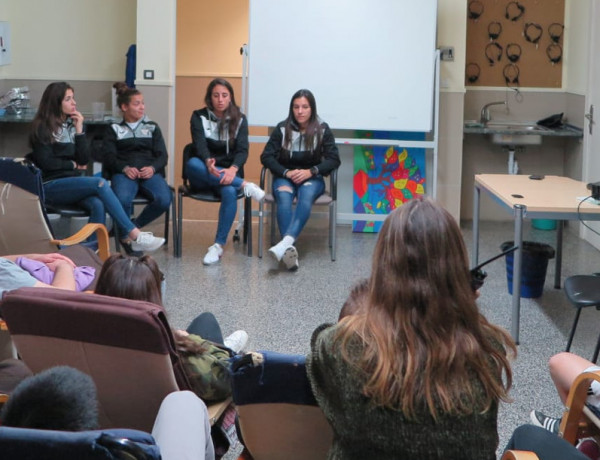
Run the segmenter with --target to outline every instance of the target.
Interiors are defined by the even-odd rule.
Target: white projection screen
[[[356,129],[430,132],[432,128],[436,36],[437,0],[250,0],[248,56],[248,117],[250,125],[273,126],[287,116],[291,95],[300,88],[308,88],[315,94],[319,116],[334,129]]]

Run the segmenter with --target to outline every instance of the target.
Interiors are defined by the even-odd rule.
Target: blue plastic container
[[[549,245],[541,243],[523,241],[522,254],[521,287],[521,298],[537,298],[542,295],[547,271],[548,260],[554,257],[555,253],[554,249]],[[513,280],[513,269],[514,251],[506,255],[506,267],[508,287],[508,291],[512,296]],[[501,245],[501,250],[504,251],[510,248],[515,244],[512,240]]]
[[[557,222],[556,220],[546,219],[532,219],[532,226],[537,229],[544,230],[555,230],[557,226]]]

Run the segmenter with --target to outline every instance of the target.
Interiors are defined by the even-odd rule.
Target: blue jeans
[[[295,239],[298,237],[309,218],[314,201],[325,191],[325,183],[322,175],[317,175],[298,185],[286,178],[278,177],[274,179],[272,187],[277,206],[277,220],[280,233],[282,237],[287,236],[291,236]],[[297,200],[295,211],[293,208],[293,201],[295,197]],[[292,191],[281,190],[287,187]]]
[[[151,201],[147,205],[136,219],[137,227],[141,228],[148,224],[160,216],[169,209],[171,203],[172,195],[171,191],[166,181],[163,176],[159,174],[155,174],[149,179],[142,179],[132,180],[123,174],[119,173],[112,176],[111,180],[111,184],[113,191],[119,200],[126,214],[130,217],[133,213],[133,199],[139,193]]]
[[[244,181],[243,179],[237,176],[233,179],[232,183],[228,185],[223,185],[219,183],[219,178],[210,174],[204,162],[197,157],[193,157],[188,162],[186,166],[186,173],[190,183],[194,189],[201,190],[211,190],[221,197],[221,202],[219,212],[219,219],[215,238],[215,242],[223,246],[226,243],[229,232],[234,221],[237,210],[237,194]]]
[[[135,227],[123,209],[119,201],[105,179],[97,177],[69,177],[57,179],[44,183],[45,201],[51,205],[78,205],[89,211],[90,215],[89,222],[105,224],[105,211],[111,216],[118,227],[121,235],[127,236]]]

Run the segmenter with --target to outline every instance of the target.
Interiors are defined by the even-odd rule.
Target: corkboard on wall
[[[498,86],[558,88],[562,86],[562,59],[564,31],[565,0],[521,0],[517,1],[501,0],[469,0],[467,4],[467,40],[465,81],[467,86]],[[551,58],[558,62],[553,63]]]

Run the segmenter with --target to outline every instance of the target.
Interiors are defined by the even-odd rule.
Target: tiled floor
[[[337,262],[330,261],[327,244],[326,219],[315,219],[310,222],[297,243],[300,256],[300,269],[294,273],[278,267],[267,255],[262,260],[257,257],[255,230],[255,257],[247,258],[244,245],[228,243],[221,264],[205,268],[201,261],[207,247],[212,243],[215,227],[212,223],[188,222],[184,223],[183,258],[174,259],[171,247],[154,254],[167,278],[166,303],[171,325],[182,328],[201,311],[210,310],[218,317],[225,335],[241,327],[251,336],[247,348],[254,350],[266,349],[292,353],[307,353],[311,331],[320,323],[334,321],[353,281],[369,274],[372,252],[377,235],[352,233],[349,226],[338,226]],[[514,402],[501,405],[499,417],[500,448],[505,445],[514,428],[528,421],[528,413],[535,408],[557,416],[561,413],[561,405],[547,371],[547,361],[550,356],[564,349],[574,313],[563,292],[552,287],[554,264],[550,262],[544,295],[537,299],[522,299],[521,340],[513,367],[514,381],[511,393]],[[479,304],[484,314],[494,323],[510,329],[511,298],[507,290],[504,260],[500,259],[486,267],[489,275],[482,289]],[[594,272],[600,270],[600,253],[569,231],[565,231],[563,280],[569,275]],[[599,329],[600,315],[594,308],[583,312],[572,350],[587,358],[591,357]],[[512,239],[513,228],[511,223],[483,222],[481,228],[480,261],[498,253],[501,242]],[[523,239],[544,242],[555,245],[554,232],[531,229],[527,222]],[[471,223],[465,223],[463,230],[469,250],[471,246]],[[159,235],[162,231],[160,222],[153,229]]]

